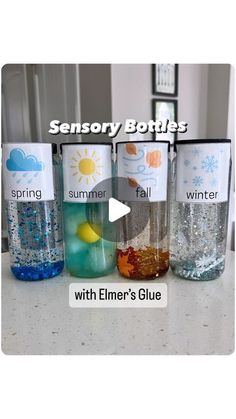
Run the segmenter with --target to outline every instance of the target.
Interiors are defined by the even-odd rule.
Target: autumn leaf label
[[[147,153],[146,157],[146,161],[149,166],[149,167],[156,168],[160,167],[161,165],[161,152],[158,150],[154,150],[156,151],[151,151]]]
[[[131,143],[127,143],[129,144],[126,144],[126,152],[131,155],[135,155],[137,154],[137,150],[135,144]]]
[[[138,183],[135,178],[129,177],[128,178],[128,182],[129,186],[134,188],[138,186]]]
[[[132,271],[134,268],[134,266],[128,262],[129,256],[127,255],[119,255],[118,258],[118,265],[120,273],[129,278]]]

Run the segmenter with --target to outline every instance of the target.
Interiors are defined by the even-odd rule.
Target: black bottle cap
[[[160,143],[158,144],[164,143],[168,143],[168,153],[170,150],[170,141],[164,140],[166,141],[158,140],[160,141],[156,140],[148,140],[134,141],[130,140],[132,141],[121,141],[116,143],[115,145],[116,149],[116,153],[117,153],[117,149],[119,144],[128,144],[133,143],[137,144],[148,143],[152,144],[155,143]]]
[[[60,146],[60,151],[62,154],[62,146],[71,145],[94,145],[92,146],[97,145],[102,145],[111,146],[112,148],[112,143],[106,142],[64,142],[66,143],[61,143]]]
[[[57,144],[56,143],[52,143],[52,154],[57,154]]]
[[[191,144],[203,144],[226,143],[231,143],[231,140],[229,139],[189,139],[185,140],[179,140],[175,141],[174,146],[174,150],[176,153],[177,147],[177,145],[182,144],[180,145]]]

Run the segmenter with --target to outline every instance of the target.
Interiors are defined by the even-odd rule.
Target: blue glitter
[[[64,267],[64,261],[58,261],[60,262],[49,263],[51,262],[40,264],[34,267],[32,266],[23,266],[19,267],[11,266],[11,270],[17,279],[25,281],[35,281],[52,278],[60,274],[62,271]]]
[[[62,233],[61,206],[61,190],[56,169],[54,165],[57,197],[54,201],[24,202],[9,201],[8,206],[8,227],[10,262],[11,270],[17,279],[29,281],[37,281],[53,277],[57,275],[62,271],[64,264]]]

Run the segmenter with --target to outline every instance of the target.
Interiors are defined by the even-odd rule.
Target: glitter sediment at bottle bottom
[[[176,262],[172,259],[170,263],[170,266],[174,274],[182,278],[191,280],[200,281],[204,280],[206,281],[215,279],[222,275],[224,271],[225,266],[224,257],[219,258],[214,260],[207,264],[201,268],[199,266],[198,261],[194,260],[195,261],[189,260],[185,260],[181,262]]]
[[[120,273],[124,276],[130,279],[136,279],[141,280],[154,279],[163,276],[167,271],[169,267],[169,253],[167,250],[159,249],[151,247],[147,247],[140,249],[135,250],[131,245],[128,249],[124,250],[118,249],[117,252],[117,266]]]
[[[52,278],[58,275],[62,272],[64,265],[64,261],[59,261],[57,262],[48,262],[40,264],[36,266],[22,266],[18,267],[14,266],[11,266],[11,270],[17,279],[25,281],[35,281]]]
[[[9,201],[7,210],[8,220],[8,232],[9,242],[10,264],[11,270],[17,279],[30,281],[34,281],[51,278],[59,274],[63,270],[64,262],[64,255],[60,211],[60,203],[57,201],[23,202]]]
[[[121,275],[129,279],[138,280],[149,280],[158,278],[162,276],[168,271],[169,265],[168,237],[167,216],[167,204],[164,202],[149,202],[144,204],[141,202],[129,202],[128,205],[130,206],[132,215],[129,220],[129,224],[125,222],[125,216],[122,224],[121,237],[117,245],[117,267]],[[143,219],[147,219],[147,223],[140,233],[138,226],[142,224]]]

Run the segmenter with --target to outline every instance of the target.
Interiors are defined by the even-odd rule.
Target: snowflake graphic
[[[210,181],[210,185],[213,187],[216,187],[218,183],[216,178],[214,178]]]
[[[193,166],[193,168],[192,169],[196,171],[198,169],[197,166]]]
[[[201,162],[202,164],[201,168],[206,172],[209,173],[213,173],[218,167],[218,159],[217,161],[214,155],[210,155],[212,156],[206,156],[205,160],[204,160]]]
[[[193,185],[196,187],[200,187],[203,183],[203,178],[200,176],[195,176],[192,180]]]
[[[185,161],[184,159],[184,166],[187,167],[190,165],[190,161],[186,159]]]
[[[195,146],[194,148],[193,146],[192,153],[194,157],[199,157],[202,152],[202,151],[199,147]]]
[[[184,182],[182,183],[187,184],[188,182],[188,180],[184,180]]]
[[[196,263],[195,261],[197,267],[200,268],[206,267],[210,265],[215,261],[215,257],[211,255],[212,256],[202,255],[202,257],[197,260],[196,259]]]
[[[196,273],[202,273],[210,270],[213,268],[217,267],[217,265],[219,265],[224,261],[225,257],[223,256],[217,259],[216,257],[212,256],[203,255],[201,258],[196,261]],[[193,270],[192,272],[194,272]]]

